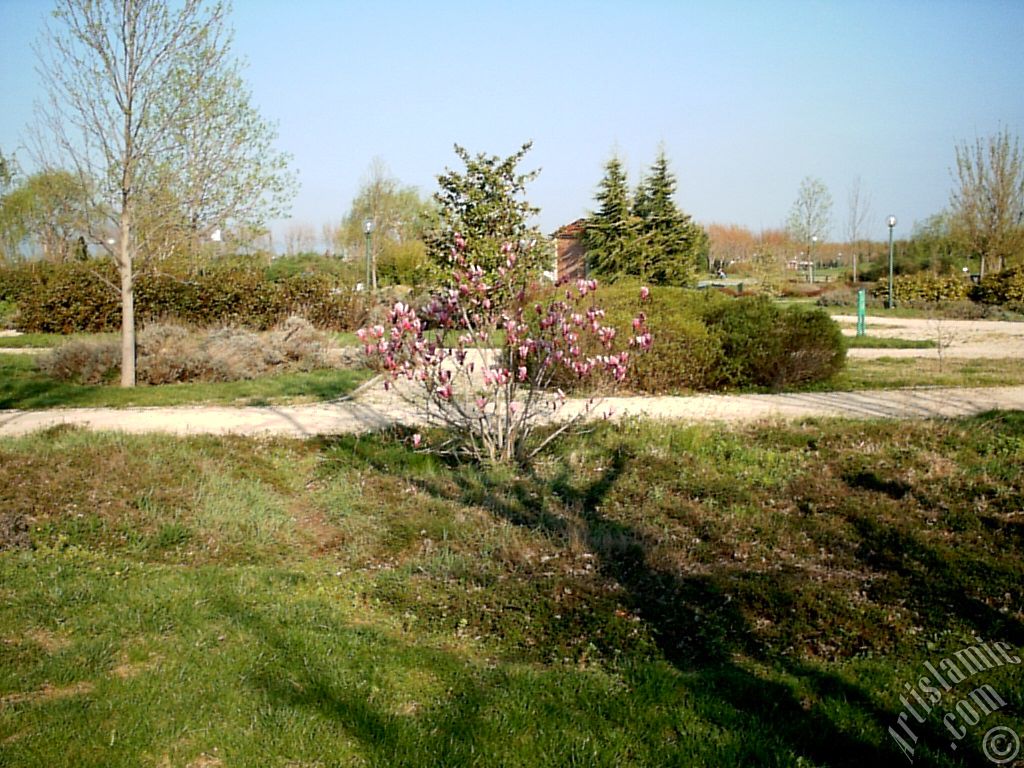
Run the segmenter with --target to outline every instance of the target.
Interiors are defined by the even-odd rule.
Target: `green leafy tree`
[[[964,265],[969,267],[961,256],[961,251],[952,231],[950,217],[947,213],[938,213],[916,225],[910,239],[901,250],[900,257],[895,263],[896,271],[902,273],[928,271],[938,274],[959,273]]]
[[[549,254],[541,245],[541,233],[530,221],[539,211],[525,199],[526,185],[537,177],[539,170],[523,173],[518,172],[518,166],[533,145],[528,141],[515,153],[505,158],[481,153],[474,156],[461,146],[455,144],[455,152],[465,165],[464,171],[447,170],[437,178],[440,189],[434,196],[437,206],[437,223],[426,236],[428,256],[449,283],[453,244],[458,237],[466,243],[462,258],[483,270],[486,275],[494,275],[507,264],[512,249],[518,265],[526,268],[516,272],[531,280],[549,265]]]
[[[412,282],[417,271],[426,261],[425,233],[434,224],[434,207],[431,202],[422,198],[417,188],[404,185],[396,178],[392,176],[383,160],[375,158],[365,179],[348,212],[334,235],[335,247],[356,261],[363,258],[365,243],[364,222],[373,221],[373,231],[370,239],[371,257],[371,286],[376,290],[379,280],[386,278],[390,282]]]
[[[121,385],[135,386],[135,336],[134,279],[141,258],[159,256],[179,241],[178,231],[194,237],[208,229],[251,226],[282,212],[294,187],[286,176],[283,158],[272,154],[268,144],[274,133],[248,105],[249,94],[241,88],[237,65],[230,56],[231,35],[226,26],[227,5],[188,0],[171,5],[159,0],[57,0],[52,22],[36,49],[49,98],[40,110],[40,146],[60,153],[60,166],[72,169],[90,195],[89,209],[104,212],[104,220],[90,226],[90,238],[107,251],[118,267],[122,320]]]
[[[979,259],[981,280],[989,268],[999,271],[1024,259],[1024,156],[1018,138],[1005,131],[983,140],[978,138],[972,146],[964,143],[956,147],[956,184],[951,196],[952,226],[962,244]]]
[[[612,276],[629,273],[637,248],[637,222],[631,210],[631,198],[626,175],[622,162],[616,155],[605,164],[605,173],[600,183],[595,197],[599,208],[586,219],[581,241],[587,253],[588,267],[596,274]]]
[[[37,254],[47,261],[56,262],[82,257],[85,246],[84,234],[88,231],[91,213],[83,204],[85,197],[78,177],[66,171],[52,170],[38,172],[27,177],[3,198],[3,217],[10,222],[12,236],[21,233],[15,250]]]
[[[16,190],[19,171],[16,159],[12,156],[6,156],[0,150],[0,256],[5,261],[14,261],[20,257],[20,246],[26,234],[24,226],[24,218],[20,211],[20,202],[11,199],[11,194]]]
[[[43,170],[25,177],[21,174],[13,157],[8,159],[0,153],[0,255],[6,261],[16,261],[29,256],[38,256],[48,261],[58,262],[74,258],[87,257],[88,251],[84,237],[94,213],[85,206],[85,195],[79,178],[74,174],[61,170]]]

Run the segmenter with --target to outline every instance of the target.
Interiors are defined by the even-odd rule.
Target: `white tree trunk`
[[[130,246],[130,222],[126,212],[122,212],[119,253],[119,270],[121,281],[122,326],[121,353],[121,387],[132,387],[136,386],[136,349],[134,303],[134,286],[133,261]]]

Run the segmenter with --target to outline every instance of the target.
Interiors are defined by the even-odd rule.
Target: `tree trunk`
[[[121,241],[119,247],[119,269],[121,282],[122,327],[121,352],[121,387],[130,387],[136,386],[136,347],[134,305],[133,261],[129,246],[130,224],[127,215],[121,214]]]

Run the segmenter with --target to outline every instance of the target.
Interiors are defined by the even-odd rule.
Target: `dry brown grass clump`
[[[156,384],[197,381],[218,382],[251,379],[270,374],[293,371],[308,371],[329,366],[330,339],[302,318],[290,317],[275,330],[260,333],[233,327],[196,331],[177,324],[165,322],[148,324],[138,335],[137,378],[139,383]],[[59,380],[95,385],[117,377],[120,363],[120,346],[118,341],[81,340],[68,343],[41,357],[39,365],[43,372]]]

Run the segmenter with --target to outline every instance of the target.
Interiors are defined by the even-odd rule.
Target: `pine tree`
[[[626,175],[621,160],[614,155],[605,165],[605,174],[601,181],[595,198],[598,204],[598,210],[587,218],[582,239],[587,255],[590,268],[597,274],[612,276],[629,273],[631,260],[635,250],[635,220],[631,212],[630,197]]]
[[[625,172],[619,159],[614,156],[605,166],[605,174],[595,195],[600,208],[587,219],[583,239],[589,262],[595,272],[611,279],[624,276],[634,276],[653,283],[671,285],[691,285],[708,254],[708,237],[705,231],[675,205],[676,179],[670,171],[667,158],[662,150],[646,176],[641,179],[631,200],[628,191]]]
[[[658,284],[675,285],[691,285],[709,251],[707,233],[676,205],[674,198],[677,182],[669,167],[665,151],[660,151],[647,176],[640,181],[633,202],[633,215],[641,222],[637,245],[636,272],[643,280]]]

